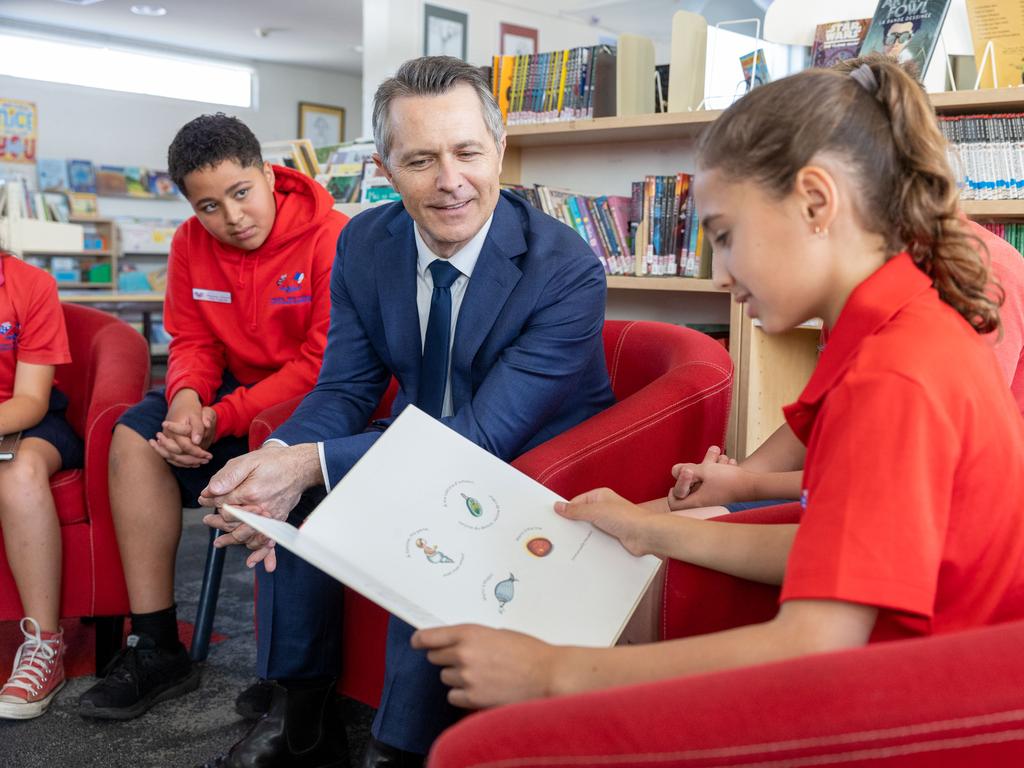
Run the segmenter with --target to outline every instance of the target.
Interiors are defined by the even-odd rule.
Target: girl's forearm
[[[36,398],[30,396],[17,394],[0,404],[0,435],[7,434],[30,428],[38,424],[45,415],[48,409],[48,402],[43,402]]]
[[[790,471],[788,472],[777,472],[755,473],[753,478],[754,500],[785,499],[799,499],[802,489],[802,471]]]
[[[676,559],[723,572],[741,578],[768,584],[778,585],[782,582],[790,549],[797,529],[797,525],[778,525],[744,524],[701,520],[675,515],[649,516],[644,522],[642,545],[644,550],[661,557]]]

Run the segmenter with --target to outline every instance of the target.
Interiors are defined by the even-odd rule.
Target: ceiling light
[[[93,4],[103,1],[101,0],[60,0],[66,3],[75,5],[84,6]]]
[[[153,5],[132,5],[130,9],[132,13],[140,16],[159,17],[168,14],[165,7]]]

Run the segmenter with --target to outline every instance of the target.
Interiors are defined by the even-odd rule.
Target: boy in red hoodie
[[[123,416],[114,432],[110,458],[111,503],[132,613],[127,646],[108,668],[105,677],[80,697],[79,712],[84,716],[108,719],[135,718],[156,703],[196,689],[199,673],[178,636],[173,588],[175,555],[181,533],[181,507],[198,507],[197,496],[224,462],[247,451],[248,424],[262,409],[311,391],[320,369],[329,321],[329,280],[338,237],[347,219],[335,210],[328,192],[304,174],[263,162],[258,140],[240,120],[220,114],[197,117],[178,132],[167,153],[170,173],[196,213],[176,231],[170,254],[164,322],[172,337],[165,390],[155,390]]]

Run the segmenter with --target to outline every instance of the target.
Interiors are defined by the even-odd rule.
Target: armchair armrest
[[[258,449],[266,440],[274,430],[290,417],[304,397],[299,396],[266,408],[253,419],[249,431],[249,447],[250,451]]]
[[[671,465],[681,461],[699,461],[708,446],[723,441],[731,392],[732,372],[717,365],[696,361],[677,366],[633,394],[580,424],[523,454],[512,465],[563,496],[570,497],[595,487],[608,486],[630,500],[637,502],[664,495],[669,487]]]

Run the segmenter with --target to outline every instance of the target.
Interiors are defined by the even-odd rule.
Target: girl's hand
[[[618,539],[631,554],[639,556],[651,552],[646,540],[645,522],[658,513],[631,503],[608,488],[599,488],[576,497],[569,502],[555,502],[555,512],[570,519],[583,520],[591,523],[596,527]]]
[[[447,698],[452,705],[470,709],[492,707],[551,695],[554,664],[560,649],[524,634],[507,630],[492,629],[477,625],[457,625],[416,631],[411,639],[412,648],[427,650],[427,660],[441,667],[441,681],[451,687]]]
[[[677,464],[671,469],[676,482],[668,495],[668,506],[672,511],[715,506],[738,501],[749,501],[755,498],[754,475],[738,466],[734,460],[725,456],[717,446],[711,446],[701,464]]]

